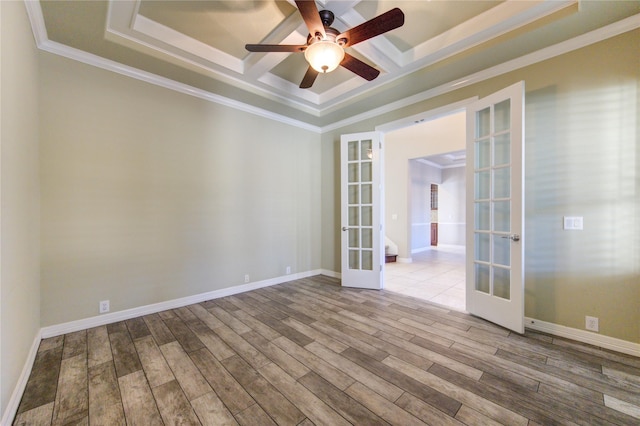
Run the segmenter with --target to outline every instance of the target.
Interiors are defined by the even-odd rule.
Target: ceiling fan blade
[[[369,81],[375,79],[381,72],[362,61],[352,56],[345,52],[345,56],[343,60],[340,65],[358,75]]]
[[[399,8],[395,8],[338,35],[336,40],[346,39],[345,46],[351,46],[368,39],[402,26],[404,23],[404,14]]]
[[[302,82],[301,82],[299,87],[304,89],[305,88],[309,88],[312,86],[316,79],[319,73],[315,69],[310,66],[309,66],[307,71],[304,76]]]
[[[246,44],[245,47],[248,51],[253,52],[302,52],[306,49],[307,45],[284,45],[262,44]]]
[[[316,4],[314,0],[296,0],[295,2],[304,21],[311,35],[314,36],[319,32],[323,39],[326,37],[324,26],[320,17]]]

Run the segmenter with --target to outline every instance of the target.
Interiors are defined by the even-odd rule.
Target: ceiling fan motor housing
[[[334,42],[342,46],[345,43],[340,43],[336,39],[340,32],[334,28],[330,27],[325,27],[326,38],[323,39],[319,33],[313,36],[309,33],[307,40],[307,44],[310,45],[316,42],[324,40]]]

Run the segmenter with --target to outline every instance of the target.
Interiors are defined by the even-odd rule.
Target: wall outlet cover
[[[599,330],[599,319],[596,317],[586,316],[585,319],[585,327],[586,329],[591,331],[598,332]]]
[[[99,313],[105,313],[109,312],[110,308],[110,304],[109,300],[99,301]]]

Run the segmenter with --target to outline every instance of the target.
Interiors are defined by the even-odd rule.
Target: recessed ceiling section
[[[172,1],[142,0],[140,4],[138,14],[199,42],[238,58],[244,58],[248,53],[244,46],[250,40],[263,40],[271,33],[273,29],[283,24],[286,18],[297,13],[297,9],[287,2],[279,1]]]
[[[404,52],[452,29],[504,2],[502,1],[405,1],[386,0],[382,1],[361,1],[353,8],[362,16],[370,19],[394,7],[398,7],[403,10],[410,10],[411,14],[406,16],[407,25],[389,34],[388,38],[397,49]],[[414,31],[416,27],[420,27],[421,31]]]
[[[283,54],[284,58],[269,71],[274,75],[287,81],[297,86],[302,79],[307,69],[308,65],[303,55],[295,54]]]
[[[340,32],[354,27],[395,7],[400,7],[406,16],[404,26],[346,49],[349,53],[381,71],[379,78],[369,82],[342,68],[327,75],[321,75],[310,89],[297,88],[308,66],[302,53],[247,53],[244,44],[306,44],[307,28],[292,1],[120,1],[110,0],[105,38],[168,61],[256,93],[261,93],[270,98],[279,97],[289,105],[297,104],[305,108],[316,108],[319,114],[379,86],[454,55],[459,55],[479,45],[530,23],[576,2],[576,0],[546,2],[537,0],[529,1],[350,1],[329,0],[318,3],[318,8],[333,11],[336,16],[333,26]]]

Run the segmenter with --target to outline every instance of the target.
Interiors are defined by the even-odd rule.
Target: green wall
[[[318,134],[192,97],[42,52],[40,87],[40,173],[42,181],[42,325],[47,326],[98,315],[98,301],[109,299],[113,312],[243,284],[247,273],[252,282],[283,276],[288,265],[293,273],[317,270],[320,266],[320,147]]]
[[[525,242],[525,313],[528,317],[583,330],[585,314],[600,318],[600,334],[640,344],[640,31],[635,30],[592,45],[378,117],[324,134],[322,138],[323,172],[322,200],[323,216],[323,268],[339,272],[339,134],[371,130],[377,126],[476,96],[482,97],[521,80],[526,81]],[[562,231],[562,216],[584,216],[584,231]]]

